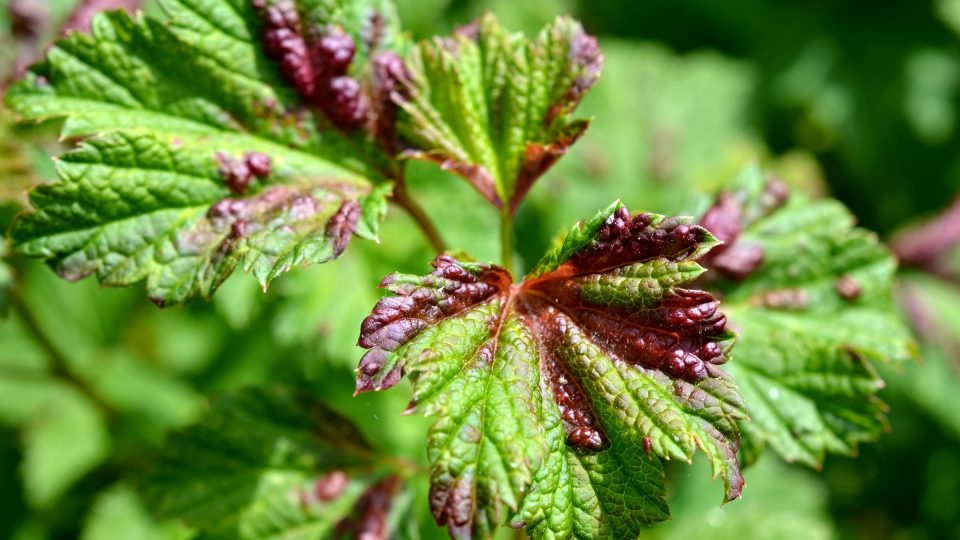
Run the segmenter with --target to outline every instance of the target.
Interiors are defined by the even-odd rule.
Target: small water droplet
[[[768,393],[771,400],[772,399],[778,399],[779,395],[779,390],[776,388],[771,388]]]

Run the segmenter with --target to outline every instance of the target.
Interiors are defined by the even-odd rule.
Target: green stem
[[[508,207],[504,209],[501,213],[501,225],[500,229],[501,241],[501,265],[513,274],[514,269],[513,254],[513,217]]]
[[[446,251],[446,245],[438,231],[424,209],[411,197],[407,188],[406,183],[403,179],[397,179],[395,185],[392,200],[396,205],[406,211],[418,226],[436,253],[442,253]]]

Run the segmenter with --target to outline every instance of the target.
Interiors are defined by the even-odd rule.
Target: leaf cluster
[[[911,358],[915,347],[891,303],[894,257],[836,201],[809,199],[752,167],[681,217],[636,212],[617,201],[561,235],[524,277],[515,280],[514,220],[531,189],[585,133],[591,121],[573,113],[598,80],[604,59],[596,39],[569,17],[556,18],[532,38],[508,31],[489,13],[447,36],[412,44],[389,0],[161,0],[162,17],[108,11],[91,20],[89,33],[68,33],[5,94],[11,109],[28,121],[63,120],[62,136],[78,143],[56,161],[57,180],[37,186],[9,235],[16,253],[44,260],[60,277],[73,281],[92,276],[105,287],[145,282],[148,298],[161,307],[211,297],[237,269],[253,275],[262,289],[294,268],[332,261],[351,248],[352,239],[392,242],[380,229],[391,204],[418,225],[436,256],[426,276],[393,272],[380,282],[388,292],[361,323],[356,393],[385,390],[409,378],[413,396],[405,412],[428,415],[425,468],[369,441],[352,421],[312,395],[273,388],[227,392],[214,402],[204,420],[171,435],[141,489],[157,519],[178,522],[170,534],[201,538],[393,538],[416,535],[416,501],[428,500],[433,519],[456,538],[491,537],[505,524],[539,538],[629,538],[668,516],[664,463],[703,454],[724,484],[724,502],[739,498],[745,486],[743,471],[768,446],[786,460],[819,467],[827,453],[849,454],[887,428],[877,363]],[[34,366],[43,379],[73,381],[72,389],[35,399],[59,414],[26,436],[38,449],[26,464],[36,505],[48,504],[110,453],[109,403],[31,319],[29,305],[13,297],[21,319],[48,348],[49,366]],[[443,233],[409,188],[417,160],[432,163],[465,179],[498,214],[502,256],[498,265],[446,250]],[[347,309],[317,295],[317,289],[341,300],[353,285],[372,303],[367,285],[350,275],[325,288],[292,280],[279,294],[298,298],[279,309],[277,334],[292,342],[312,330],[295,326],[306,313]],[[252,319],[255,301],[239,286],[216,299],[239,329]],[[652,149],[648,158],[652,179],[674,175]],[[132,495],[123,485],[103,501],[103,513]],[[70,439],[84,439],[68,461],[52,450]],[[198,415],[193,408],[162,428],[182,427]],[[429,492],[418,499],[422,477],[429,480]],[[11,279],[0,265],[0,290]]]

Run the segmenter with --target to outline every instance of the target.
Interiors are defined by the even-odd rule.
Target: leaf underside
[[[36,121],[64,118],[63,137],[84,140],[58,162],[59,181],[33,191],[30,201],[35,210],[16,221],[12,235],[20,252],[45,259],[63,276],[74,280],[93,274],[105,285],[127,285],[146,279],[149,296],[159,304],[180,304],[195,296],[209,296],[237,265],[253,273],[263,286],[293,266],[324,262],[340,254],[352,234],[374,238],[387,190],[372,187],[385,179],[385,156],[367,130],[339,130],[316,104],[305,102],[292,85],[286,64],[272,60],[265,52],[266,26],[264,15],[245,0],[162,0],[166,20],[132,16],[122,11],[101,14],[92,21],[92,34],[72,33],[51,47],[46,58],[7,92],[7,103],[24,118]],[[345,5],[331,0],[300,0],[295,3],[303,30],[342,27],[357,39],[357,52],[350,69],[360,73],[374,54],[397,45],[395,15],[387,2],[368,0]],[[365,42],[360,34],[372,19],[380,22],[377,43]]]
[[[720,368],[732,339],[715,299],[709,293],[681,288],[704,271],[694,261],[716,244],[711,234],[686,219],[643,214],[632,217],[618,202],[572,230],[564,243],[553,250],[521,284],[514,284],[505,269],[441,256],[434,261],[435,272],[423,277],[393,274],[381,284],[395,295],[382,299],[363,323],[359,345],[369,349],[359,365],[357,391],[388,389],[406,373],[415,385],[410,409],[438,417],[427,438],[432,483],[430,500],[435,518],[456,536],[487,535],[506,520],[539,536],[590,538],[635,536],[643,525],[667,518],[660,458],[689,461],[698,448],[704,451],[727,486],[726,500],[738,497],[743,484],[736,455],[739,442],[738,421],[746,418],[735,384]]]
[[[744,171],[733,190],[723,194],[701,222],[726,243],[723,251],[707,260],[708,277],[720,278],[708,288],[720,294],[738,338],[735,360],[728,370],[738,383],[752,420],[741,424],[746,448],[758,448],[767,444],[785,459],[819,467],[826,453],[854,454],[858,443],[875,440],[887,427],[886,407],[875,394],[884,386],[871,361],[900,361],[914,357],[914,345],[892,306],[891,290],[897,262],[872,234],[854,227],[853,216],[835,201],[809,201],[797,194],[789,195],[778,183],[769,181],[755,168]]]

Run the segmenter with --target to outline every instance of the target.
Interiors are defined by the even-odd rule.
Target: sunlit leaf
[[[209,296],[237,265],[254,274],[263,286],[293,266],[327,261],[341,253],[352,233],[374,239],[387,192],[371,186],[394,176],[384,146],[391,136],[378,118],[391,115],[382,74],[370,69],[380,55],[396,59],[392,49],[401,45],[394,12],[388,1],[340,2],[320,0],[245,2],[237,0],[163,0],[165,20],[113,12],[94,18],[91,35],[73,32],[50,48],[45,59],[8,91],[7,101],[14,110],[29,120],[65,119],[63,136],[87,138],[82,146],[59,162],[59,181],[36,190],[30,200],[36,211],[17,222],[12,236],[21,252],[46,259],[63,276],[74,280],[94,273],[104,285],[126,285],[145,279],[150,297],[159,304],[181,303],[196,295]],[[337,84],[365,88],[353,97],[369,104],[355,125],[344,126],[328,103],[342,98],[319,90]],[[316,65],[332,35],[350,52],[334,70]],[[306,95],[291,70],[293,58],[305,65],[317,94]],[[286,38],[277,44],[282,25]]]
[[[434,261],[435,272],[421,277],[393,273],[381,285],[395,294],[381,300],[363,324],[359,344],[369,350],[360,363],[357,391],[379,390],[395,385],[405,373],[415,384],[410,408],[438,418],[428,434],[428,454],[431,464],[431,504],[435,518],[456,536],[486,535],[513,514],[512,524],[541,536],[597,538],[635,536],[644,524],[667,518],[659,458],[688,460],[702,448],[727,486],[726,500],[738,497],[743,484],[736,454],[739,443],[738,421],[746,417],[734,382],[720,369],[731,341],[716,300],[708,293],[683,287],[704,272],[695,261],[717,243],[710,234],[687,219],[629,213],[618,202],[572,230],[520,284],[515,284],[503,268],[441,256]]]
[[[595,38],[586,34],[580,24],[568,18],[558,18],[542,30],[535,40],[526,40],[522,35],[506,32],[493,15],[485,15],[475,22],[460,28],[451,38],[438,38],[420,44],[414,51],[409,67],[410,82],[395,96],[405,113],[399,131],[414,147],[406,152],[410,157],[434,161],[466,178],[495,206],[513,212],[539,177],[582,135],[590,122],[572,117],[572,112],[599,76],[602,58]]]

